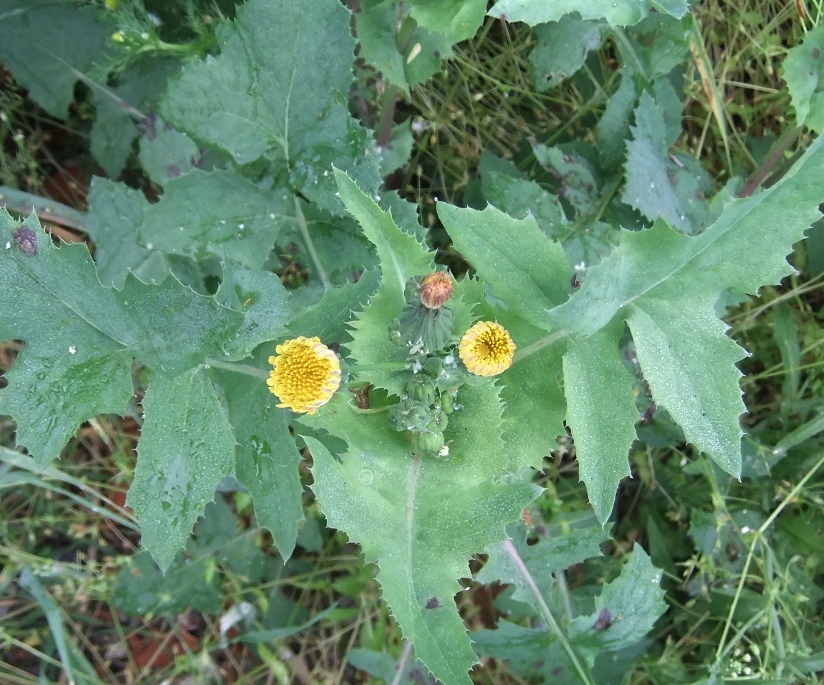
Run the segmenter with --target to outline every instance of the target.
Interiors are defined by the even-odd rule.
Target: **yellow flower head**
[[[516,347],[506,329],[496,322],[483,321],[475,324],[464,334],[459,345],[459,355],[469,371],[474,374],[487,377],[500,374],[511,366]]]
[[[274,366],[267,383],[271,392],[276,395],[281,402],[277,407],[287,407],[295,412],[314,414],[318,408],[328,402],[340,385],[341,375],[340,363],[336,354],[321,342],[318,337],[306,338],[302,336],[275,347],[277,355],[269,358],[269,363]]]

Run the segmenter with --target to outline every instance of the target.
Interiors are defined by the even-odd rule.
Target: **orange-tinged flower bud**
[[[420,285],[420,299],[422,304],[429,309],[439,309],[450,299],[453,288],[452,278],[447,272],[439,271],[427,275],[422,281]]]

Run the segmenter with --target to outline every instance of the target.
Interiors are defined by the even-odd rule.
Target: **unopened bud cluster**
[[[390,409],[389,420],[395,431],[409,431],[412,451],[417,454],[429,456],[448,456],[449,450],[445,443],[444,432],[448,424],[448,417],[456,408],[454,401],[457,389],[439,390],[435,379],[422,375],[411,380],[407,386],[407,392],[402,401]]]

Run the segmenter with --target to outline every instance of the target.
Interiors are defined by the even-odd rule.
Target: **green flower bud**
[[[427,425],[428,430],[433,431],[442,432],[447,428],[448,420],[446,413],[441,409],[432,413],[430,420]]]
[[[445,414],[451,414],[454,410],[454,396],[448,392],[443,392],[440,397],[441,411]]]
[[[407,398],[394,406],[389,412],[389,422],[396,431],[420,431],[425,429],[431,418],[429,408],[420,402],[409,398]]]
[[[412,440],[412,450],[418,453],[429,455],[437,455],[444,446],[444,435],[440,432],[427,432],[423,433],[414,433]]]
[[[442,307],[436,310],[426,308],[419,302],[406,304],[398,319],[398,329],[406,344],[415,345],[422,342],[424,352],[429,353],[442,349],[448,343],[453,331],[453,319],[452,311],[446,307]]]
[[[410,381],[407,387],[407,394],[411,399],[416,400],[429,407],[435,402],[436,396],[436,390],[435,385],[432,380],[426,377],[417,377]]]

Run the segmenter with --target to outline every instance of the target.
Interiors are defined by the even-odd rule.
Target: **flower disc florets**
[[[487,377],[500,374],[511,366],[516,346],[505,328],[496,322],[483,321],[475,324],[465,333],[460,342],[458,351],[461,359],[469,371],[474,374]]]
[[[270,391],[280,399],[279,407],[286,407],[295,412],[314,414],[318,408],[328,402],[340,385],[341,375],[340,363],[336,354],[321,342],[318,337],[308,338],[301,336],[276,347],[277,355],[269,358],[269,363],[274,366],[267,381]]]

